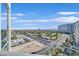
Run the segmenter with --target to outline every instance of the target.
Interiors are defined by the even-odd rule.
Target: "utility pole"
[[[8,46],[8,51],[11,52],[11,15],[10,4],[8,3],[6,3],[6,7],[7,15],[7,34]]]
[[[0,52],[1,50],[1,2],[0,4]]]

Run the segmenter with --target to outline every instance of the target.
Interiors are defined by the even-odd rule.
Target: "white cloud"
[[[20,23],[18,22],[23,22],[26,23],[24,22],[31,23],[29,22],[33,23],[38,22],[39,23],[52,22],[60,22],[64,23],[62,22],[67,23],[72,23],[78,21],[79,21],[79,17],[73,16],[67,16],[69,17],[63,16],[65,17],[60,17],[48,19],[42,19],[30,20],[26,19],[28,20],[18,20],[18,18],[16,17],[12,17],[11,16],[12,22]],[[64,15],[73,14],[79,14],[79,12],[58,12],[58,14],[64,14],[62,15],[66,14]],[[25,14],[19,13],[14,14],[18,16],[23,16]],[[2,20],[6,20],[6,17],[1,17]],[[6,13],[2,13],[5,15],[6,15]],[[32,25],[34,24],[30,24],[28,26]],[[27,24],[24,25],[27,26]]]
[[[2,13],[2,15],[6,16],[7,15],[6,11],[5,13]]]
[[[24,16],[26,14],[20,13],[11,13],[12,16]],[[4,16],[6,16],[8,14],[5,12],[1,14]]]
[[[49,20],[42,19],[39,19],[35,20],[13,20],[13,22],[49,22]]]
[[[24,16],[24,14],[22,13],[12,13],[13,16]]]
[[[25,22],[30,23],[36,23],[34,22],[43,23],[53,22],[51,23],[56,22],[69,23],[73,23],[77,21],[79,21],[79,17],[71,16],[68,17],[60,17],[48,19],[43,19],[31,20],[12,20],[12,22],[18,22],[16,23],[20,22],[23,23],[21,22],[27,23]]]
[[[2,20],[8,19],[5,17],[1,17],[1,21]]]
[[[58,29],[58,27],[56,26],[51,26],[53,27],[48,27],[48,29]]]
[[[70,15],[79,14],[79,12],[59,12],[56,14],[65,15]]]
[[[19,19],[16,17],[11,17],[11,19]]]
[[[20,30],[33,30],[44,29],[57,29],[58,27],[57,26],[47,27],[43,27],[43,28],[36,26],[29,26],[25,27],[23,26],[21,27],[13,27],[10,29],[17,30],[15,29]]]
[[[8,18],[6,17],[1,17],[1,20],[6,20]],[[11,17],[12,21],[13,20],[19,19],[16,17]]]
[[[32,16],[38,16],[40,15],[34,12],[32,12],[27,15]]]
[[[32,26],[35,25],[31,23],[25,24],[27,23],[23,23],[23,26]]]
[[[21,30],[26,30],[27,28],[27,30],[31,29],[32,30],[39,29],[41,27],[36,27],[31,26],[27,27],[15,27],[10,29],[16,30],[15,29],[19,30],[23,29]]]
[[[79,17],[73,17],[75,16],[71,17],[60,17],[51,19],[51,21],[56,22],[61,22],[64,23],[62,22],[67,23],[73,23],[77,21],[79,21]]]

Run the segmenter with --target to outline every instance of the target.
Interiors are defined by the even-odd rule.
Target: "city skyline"
[[[57,26],[63,24],[72,23],[78,21],[79,21],[79,9],[78,11],[79,4],[67,4],[69,3],[65,4],[64,3],[62,4],[58,4],[54,3],[56,4],[52,3],[51,4],[45,3],[34,3],[36,4],[32,3],[24,3],[26,4],[22,3],[17,3],[19,4],[12,3],[11,6],[11,16],[12,14],[11,21],[11,28],[14,29],[57,29]],[[2,29],[5,29],[6,27],[6,13],[5,6],[6,5],[2,4]]]

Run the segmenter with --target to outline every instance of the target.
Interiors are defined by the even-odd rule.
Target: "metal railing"
[[[1,50],[4,51],[7,49],[7,43],[8,45],[7,37],[5,37],[1,42]]]
[[[79,56],[79,48],[75,47],[74,48],[70,48],[64,47],[67,49],[66,53],[70,56]]]

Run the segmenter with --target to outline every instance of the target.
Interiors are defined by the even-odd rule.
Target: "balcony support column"
[[[0,4],[0,52],[1,50],[1,2]]]
[[[8,51],[11,52],[11,15],[10,4],[8,3],[6,3],[7,16],[7,34],[8,46]]]

